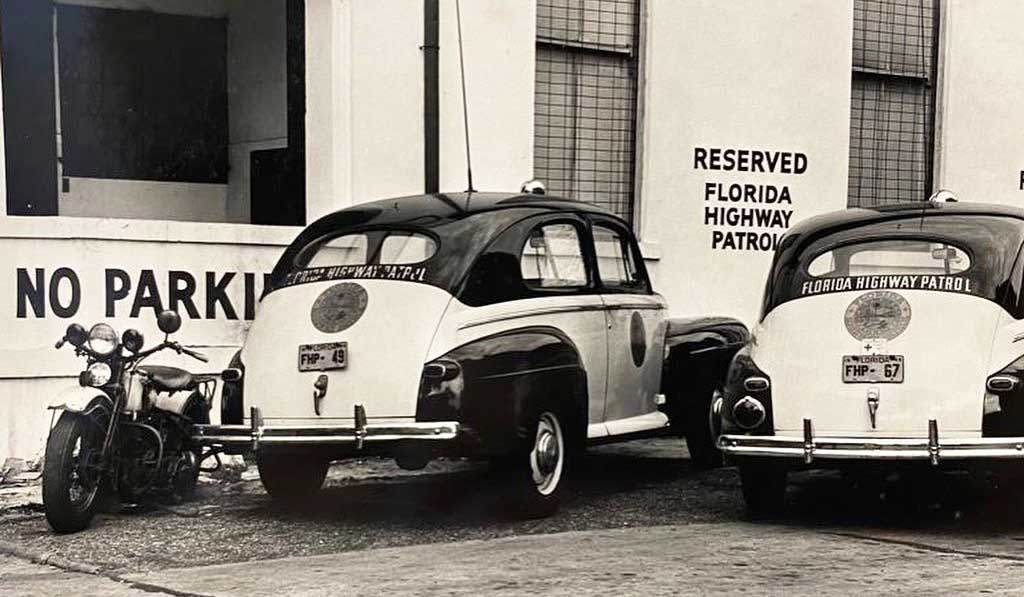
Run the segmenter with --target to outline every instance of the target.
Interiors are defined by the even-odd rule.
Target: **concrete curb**
[[[98,566],[73,561],[51,552],[30,549],[5,541],[0,541],[0,553],[27,560],[37,564],[48,565],[73,572],[110,577],[104,574]]]
[[[42,565],[46,565],[67,571],[101,577],[128,587],[152,593],[162,593],[178,597],[209,597],[204,594],[181,591],[150,583],[135,581],[117,574],[103,571],[99,566],[78,562],[59,556],[52,552],[47,552],[25,548],[9,542],[0,540],[0,555],[7,555]]]

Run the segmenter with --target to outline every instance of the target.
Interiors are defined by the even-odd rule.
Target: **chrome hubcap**
[[[557,417],[548,411],[539,416],[534,446],[530,453],[530,463],[533,479],[539,493],[546,495],[553,493],[557,487],[562,473],[564,462],[564,441],[561,428]]]
[[[550,475],[555,469],[558,463],[559,453],[558,440],[554,435],[546,431],[537,439],[537,462],[539,470],[543,475]]]

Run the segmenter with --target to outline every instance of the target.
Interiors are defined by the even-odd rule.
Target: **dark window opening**
[[[214,4],[167,0],[156,10],[125,10],[121,2],[94,0],[88,7],[44,0],[0,1],[7,180],[7,213],[14,215],[50,215],[298,225],[305,224],[305,0],[267,0]]]
[[[227,19],[161,14],[149,12],[60,5],[56,6],[63,175],[75,177],[226,184],[227,180],[228,109],[227,96]]]

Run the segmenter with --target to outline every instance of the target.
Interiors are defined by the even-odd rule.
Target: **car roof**
[[[516,193],[474,192],[458,192],[415,195],[384,199],[359,204],[329,214],[321,218],[315,223],[318,228],[331,228],[335,224],[342,226],[351,225],[351,215],[359,213],[366,214],[365,224],[384,225],[414,224],[424,226],[429,226],[482,213],[513,209],[538,211],[568,211],[589,213],[621,219],[612,212],[592,204],[554,196]]]
[[[816,235],[834,230],[846,229],[874,223],[900,219],[957,216],[967,218],[977,216],[1011,217],[1024,221],[1024,209],[1004,205],[973,202],[938,202],[922,201],[888,205],[869,208],[853,208],[830,212],[806,219],[790,228],[788,235]]]

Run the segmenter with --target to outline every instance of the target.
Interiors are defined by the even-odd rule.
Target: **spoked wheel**
[[[545,411],[538,416],[532,445],[528,453],[521,455],[511,463],[510,478],[510,490],[513,500],[514,515],[523,518],[539,518],[551,515],[558,509],[567,452],[566,440],[561,422],[558,415],[550,411]]]
[[[46,448],[43,478],[42,494],[46,519],[53,530],[59,533],[70,533],[79,531],[88,527],[96,511],[100,484],[100,458],[102,449],[103,435],[101,428],[87,417],[64,412],[51,432]]]

